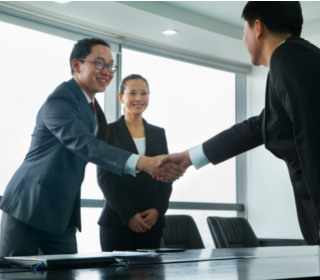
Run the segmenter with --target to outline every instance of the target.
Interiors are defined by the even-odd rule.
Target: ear
[[[79,60],[75,59],[73,59],[72,62],[72,67],[76,73],[80,73],[80,64],[81,64]]]
[[[265,29],[265,25],[263,24],[261,20],[257,19],[255,22],[256,40],[257,38],[258,40],[261,39],[261,38],[264,34],[266,30]]]
[[[124,96],[120,93],[118,93],[118,97],[121,103],[124,104],[123,97]]]

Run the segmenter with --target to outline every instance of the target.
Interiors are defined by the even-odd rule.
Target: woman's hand
[[[157,221],[159,216],[159,211],[157,209],[153,208],[151,208],[139,214],[143,217],[143,221],[151,228]]]
[[[138,233],[143,232],[144,232],[152,227],[145,223],[140,213],[137,213],[136,215],[132,217],[128,224],[129,228],[133,231]]]

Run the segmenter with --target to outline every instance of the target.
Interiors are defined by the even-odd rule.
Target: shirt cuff
[[[189,148],[189,152],[190,158],[192,163],[196,169],[199,169],[204,166],[211,162],[209,161],[204,153],[203,148],[203,144],[202,144],[200,145],[199,145],[190,149]]]
[[[140,155],[132,154],[128,159],[125,164],[123,168],[123,174],[129,174],[135,177],[136,177],[136,166],[138,161],[140,157]]]

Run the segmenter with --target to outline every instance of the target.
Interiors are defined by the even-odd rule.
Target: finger
[[[167,163],[167,165],[172,169],[177,171],[178,172],[183,174],[184,172],[185,174],[186,169],[181,166],[171,162]]]
[[[144,232],[148,229],[143,228],[145,227],[139,226],[139,232]]]
[[[143,222],[144,223],[139,225],[145,230],[151,229],[151,227],[143,221]]]
[[[170,156],[169,155],[164,157],[158,162],[159,163],[155,166],[160,167],[164,165],[164,164],[170,161]]]
[[[139,214],[143,217],[144,216],[147,216],[149,212],[147,209],[146,211],[145,211]]]
[[[175,180],[180,178],[183,175],[178,172],[173,170],[167,170],[165,177],[165,178],[171,182],[175,181]]]

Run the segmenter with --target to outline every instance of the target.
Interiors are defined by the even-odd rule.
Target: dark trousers
[[[150,229],[145,232],[139,233],[134,232],[128,227],[101,226],[100,227],[100,242],[102,251],[125,251],[130,250],[143,249],[160,248],[160,244],[163,230],[162,228]]]
[[[70,254],[77,253],[77,245],[75,233],[75,228],[73,227],[68,228],[62,236],[55,236],[30,226],[3,212],[2,215],[0,237],[0,255],[5,257],[8,256],[26,256],[42,254],[46,255],[55,254]]]

